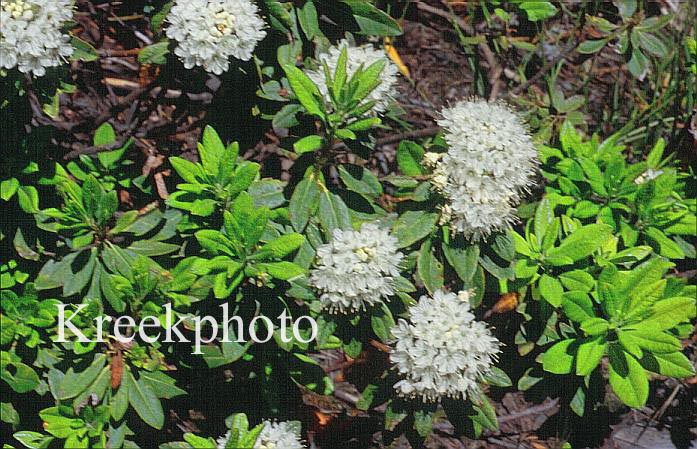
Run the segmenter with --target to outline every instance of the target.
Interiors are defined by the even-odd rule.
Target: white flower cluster
[[[219,75],[228,70],[230,56],[245,61],[250,59],[257,44],[266,36],[265,23],[259,16],[257,6],[249,0],[179,0],[171,9],[167,17],[168,25],[165,35],[178,42],[174,52],[181,60],[188,70],[199,65],[209,72]]]
[[[297,432],[292,427],[290,423],[286,422],[279,422],[263,421],[264,426],[255,443],[254,449],[303,449],[303,445]],[[230,430],[225,435],[217,439],[217,449],[225,449],[230,436]]]
[[[445,129],[444,137],[449,146],[448,152],[437,161],[432,183],[447,199],[448,203],[443,209],[442,223],[449,222],[454,232],[462,233],[469,239],[478,240],[494,231],[502,229],[516,220],[515,207],[523,191],[530,185],[537,166],[537,153],[528,131],[518,116],[506,105],[499,103],[488,103],[483,99],[458,102],[455,106],[444,109],[438,124]]]
[[[360,46],[351,46],[345,38],[335,46],[330,47],[327,52],[318,56],[320,63],[325,62],[330,70],[330,74],[334,76],[341,52],[345,47],[347,54],[347,78],[351,78],[359,67],[367,68],[375,62],[384,61],[385,65],[380,76],[381,82],[367,97],[367,101],[376,101],[375,105],[372,110],[375,114],[384,113],[397,95],[398,67],[393,63],[384,50],[375,48],[372,44],[368,44]],[[309,70],[305,73],[318,87],[328,103],[330,99],[324,69],[320,67],[316,70]]]
[[[44,76],[47,68],[61,65],[73,52],[73,48],[70,42],[70,36],[63,33],[62,29],[67,21],[71,20],[73,12],[72,0],[4,0],[0,4],[0,67],[8,69],[18,68],[21,73],[31,73],[36,76]]]
[[[422,296],[417,304],[410,308],[411,324],[402,319],[391,331],[397,340],[390,358],[404,379],[394,385],[400,395],[411,397],[421,396],[424,402],[435,402],[444,397],[466,398],[468,392],[476,388],[483,375],[488,373],[499,352],[499,342],[492,334],[484,322],[477,321],[470,311],[470,292],[448,293],[438,290],[432,297]]]
[[[394,294],[394,278],[399,275],[399,265],[403,256],[398,250],[397,239],[385,229],[374,223],[364,223],[359,231],[334,229],[331,241],[317,248],[318,266],[311,273],[310,284],[321,292],[321,306],[331,312],[346,313],[362,309]]]

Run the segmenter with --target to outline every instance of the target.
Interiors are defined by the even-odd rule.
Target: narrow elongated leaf
[[[320,194],[319,201],[319,219],[325,230],[330,232],[336,229],[349,229],[351,226],[351,222],[349,212],[347,206],[339,196],[328,191],[325,191]]]
[[[319,187],[313,179],[306,178],[299,182],[291,197],[289,205],[289,217],[294,229],[299,232],[302,232],[307,224],[310,216],[316,211],[319,204],[320,192]]]
[[[323,116],[324,108],[320,99],[321,95],[317,87],[306,74],[296,67],[285,63],[282,67],[287,77],[293,92],[307,112],[312,115]]]
[[[142,377],[136,381],[129,369],[124,375],[129,376],[129,387],[128,391],[129,397],[129,402],[141,419],[149,425],[157,429],[161,429],[164,423],[164,413],[160,401],[151,388]]]

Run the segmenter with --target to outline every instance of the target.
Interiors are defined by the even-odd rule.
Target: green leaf
[[[642,355],[644,350],[655,354],[660,353],[668,353],[680,351],[682,347],[679,339],[662,331],[657,331],[645,328],[640,330],[622,329],[617,332],[620,344],[630,353],[639,359]]]
[[[573,321],[581,323],[596,316],[595,315],[592,302],[588,294],[582,291],[570,291],[564,293],[562,299],[562,308],[566,316]]]
[[[52,392],[56,399],[61,400],[71,399],[81,393],[92,384],[104,367],[106,363],[106,356],[102,354],[96,356],[92,364],[86,369],[79,373],[75,373],[72,368],[69,368],[59,385],[56,385],[57,389],[55,391],[52,387]]]
[[[151,388],[142,377],[137,382],[128,368],[123,375],[129,377],[129,386],[128,390],[129,398],[129,402],[141,419],[150,426],[160,430],[164,424],[164,413],[160,401]]]
[[[597,367],[605,353],[607,345],[603,337],[595,337],[580,344],[577,354],[576,361],[576,374],[580,376],[585,376],[590,374]]]
[[[121,384],[116,394],[112,396],[111,403],[110,402],[111,415],[116,421],[120,421],[125,414],[128,408],[128,393],[129,387],[128,376],[123,376],[122,379]]]
[[[182,436],[186,442],[190,444],[193,449],[215,449],[218,447],[216,441],[211,438],[203,438],[196,435],[192,433],[186,433]]]
[[[372,36],[397,36],[402,34],[402,30],[394,19],[384,12],[380,10],[366,0],[341,0],[341,2],[349,6],[360,29],[362,34]]]
[[[298,183],[291,197],[288,209],[290,221],[294,229],[299,232],[302,232],[307,224],[310,216],[316,211],[319,204],[320,190],[315,180],[310,178],[305,178]]]
[[[18,413],[15,409],[12,403],[8,402],[2,402],[0,405],[0,420],[6,423],[12,424],[14,426],[20,424],[20,418]]]
[[[341,179],[349,190],[371,198],[378,198],[383,192],[382,187],[377,177],[369,170],[362,167],[347,165],[341,165],[339,168],[339,174]]]
[[[642,53],[640,49],[635,47],[632,51],[632,57],[628,63],[628,67],[633,76],[637,78],[641,77],[645,73],[649,66],[649,62],[646,56]]]
[[[251,258],[256,259],[282,258],[295,251],[304,243],[305,239],[303,235],[295,233],[283,235],[265,244],[255,252]]]
[[[284,183],[278,180],[272,179],[262,179],[251,184],[247,190],[248,194],[253,198],[254,207],[265,207],[270,209],[282,206],[286,201],[283,193]]]
[[[660,58],[664,58],[668,56],[669,50],[668,48],[661,39],[654,35],[649,33],[640,31],[635,29],[634,32],[638,37],[641,47],[648,52],[653,55]]]
[[[509,376],[501,369],[497,367],[492,366],[489,373],[485,374],[483,377],[484,381],[489,385],[505,388],[512,386],[512,382]]]
[[[659,367],[658,373],[662,375],[677,378],[684,378],[696,375],[695,374],[695,369],[692,363],[685,355],[680,352],[673,352],[669,353],[656,353],[651,355],[656,359]]]
[[[186,394],[186,392],[175,385],[175,380],[164,373],[160,371],[155,371],[151,372],[147,371],[143,371],[140,375],[158,398],[171,399],[171,398]]]
[[[632,355],[625,352],[615,345],[610,345],[609,350],[610,359],[609,380],[610,384],[613,390],[620,400],[630,407],[638,408],[644,406],[648,398],[649,388],[649,383],[643,368],[640,364]]]
[[[4,364],[0,369],[0,378],[6,382],[16,393],[26,393],[34,390],[39,384],[40,380],[36,372],[29,366],[20,362],[14,362],[9,364],[12,364],[14,373],[10,372]]]
[[[444,284],[443,264],[437,259],[431,250],[431,240],[426,240],[422,244],[417,257],[417,272],[419,277],[428,291],[432,294],[437,290],[442,288]]]
[[[610,325],[609,322],[602,318],[598,317],[594,317],[586,320],[582,322],[581,326],[581,330],[587,335],[592,336],[603,335],[607,333]]]
[[[617,8],[620,14],[624,18],[628,18],[633,15],[637,8],[637,0],[613,0],[613,3]]]
[[[580,270],[575,270],[567,272],[559,274],[559,279],[565,288],[572,291],[575,290],[582,291],[587,293],[591,291],[595,285],[595,281],[592,275]]]
[[[527,13],[528,20],[534,22],[540,21],[554,16],[558,10],[550,1],[524,1],[518,6]]]
[[[571,346],[577,340],[573,339],[566,339],[555,344],[546,351],[543,356],[543,369],[554,374],[567,374],[572,372],[574,357]]]
[[[6,179],[0,182],[0,198],[5,201],[8,201],[16,192],[20,185],[18,180],[15,178],[9,178],[11,179]]]
[[[299,154],[313,152],[322,148],[324,144],[324,140],[321,136],[315,135],[310,135],[301,139],[294,143],[293,147],[295,152]]]
[[[570,259],[574,262],[589,256],[603,245],[612,234],[612,228],[605,224],[590,224],[577,229],[569,236],[562,241],[559,246],[553,248],[547,252],[547,257],[565,257]]]
[[[165,64],[167,61],[169,41],[164,39],[163,41],[149,45],[141,49],[138,55],[138,62],[142,64],[159,64],[157,65]]]
[[[71,60],[78,61],[89,62],[97,60],[99,57],[97,50],[93,46],[87,42],[75,36],[71,36],[71,44],[74,50],[70,58]]]
[[[535,210],[534,227],[534,232],[538,242],[542,242],[547,232],[547,228],[554,221],[554,208],[549,198],[545,197],[540,202]]]
[[[447,261],[456,272],[459,278],[466,284],[470,284],[472,281],[478,267],[479,253],[479,247],[476,245],[471,245],[464,248],[453,247],[443,244],[442,249]]]
[[[32,186],[21,186],[17,191],[18,200],[19,204],[23,211],[29,213],[34,214],[39,212],[39,201],[38,192],[36,188]]]
[[[595,53],[599,51],[609,42],[605,39],[600,40],[585,40],[577,47],[577,51],[582,54],[590,54]]]
[[[48,448],[50,444],[55,438],[51,436],[47,436],[37,432],[27,431],[18,431],[20,432],[15,432],[12,436],[18,441],[26,447],[32,449],[44,449]]]
[[[93,144],[96,146],[102,146],[111,144],[116,141],[116,135],[114,129],[107,121],[97,128],[94,135]]]
[[[666,144],[664,138],[659,138],[654,145],[654,146],[647,157],[646,162],[648,167],[652,168],[657,169],[663,157]]]
[[[324,107],[321,101],[322,96],[317,87],[308,76],[295,66],[285,63],[282,67],[287,77],[293,92],[299,101],[309,114],[315,115],[320,117],[324,117]]]
[[[639,324],[631,327],[638,329],[668,330],[676,326],[681,323],[686,322],[695,316],[695,299],[687,297],[675,297],[659,301],[653,306],[651,316]]]
[[[435,228],[438,217],[436,213],[428,213],[424,211],[406,211],[394,222],[392,230],[392,234],[398,239],[400,248],[405,248],[419,241],[431,233]]]
[[[172,166],[182,179],[184,179],[187,183],[198,184],[201,177],[203,177],[203,173],[200,166],[194,163],[180,157],[170,157],[169,160]]]
[[[411,176],[421,176],[426,172],[424,168],[421,164],[421,161],[425,153],[423,147],[414,142],[406,140],[402,140],[399,145],[396,156],[398,165],[400,170],[404,175]]]
[[[291,262],[285,261],[279,262],[259,263],[254,266],[262,272],[265,272],[277,279],[286,280],[286,281],[305,274],[306,270],[299,266]]]
[[[648,243],[661,255],[670,259],[684,259],[685,255],[679,245],[665,235],[663,232],[656,228],[648,227],[645,231]]]
[[[390,329],[395,325],[395,322],[390,311],[387,307],[383,307],[371,315],[371,326],[376,335],[382,342],[387,343],[393,339]]]
[[[326,231],[331,232],[336,229],[347,229],[351,228],[351,222],[348,208],[344,202],[339,196],[328,191],[324,191],[320,193],[319,204],[319,213],[318,218]]]
[[[202,143],[198,145],[199,155],[203,167],[206,173],[212,177],[217,177],[225,151],[225,147],[217,132],[210,126],[206,126],[203,132]]]
[[[298,21],[308,40],[312,40],[316,36],[322,36],[322,32],[320,31],[317,11],[312,0],[309,0],[304,4],[302,8],[297,8],[296,11]]]
[[[539,283],[540,293],[545,300],[555,307],[559,307],[562,303],[563,288],[560,281],[544,273],[540,278]]]

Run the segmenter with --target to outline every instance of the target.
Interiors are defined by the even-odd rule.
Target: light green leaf
[[[321,101],[322,96],[317,87],[308,76],[295,66],[285,63],[282,67],[287,77],[294,94],[305,109],[310,114],[322,117],[324,114],[324,107]]]
[[[606,343],[603,337],[597,337],[586,341],[579,346],[576,359],[576,374],[582,376],[589,375],[597,367],[605,353],[606,349]]]
[[[540,293],[545,300],[555,307],[559,307],[562,303],[563,288],[560,281],[544,273],[539,280],[539,285]]]
[[[324,144],[324,140],[321,136],[315,135],[309,135],[295,142],[293,146],[295,153],[301,154],[315,151],[321,149]]]
[[[582,227],[576,230],[569,236],[562,241],[559,246],[553,248],[547,252],[547,257],[567,257],[575,261],[589,256],[603,245],[612,234],[612,228],[604,224],[591,224]]]
[[[543,356],[543,370],[556,374],[567,374],[572,372],[575,350],[570,346],[577,340],[573,339],[567,339],[556,343],[545,352]]]

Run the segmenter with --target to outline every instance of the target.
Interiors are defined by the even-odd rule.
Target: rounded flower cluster
[[[62,28],[72,17],[72,0],[3,0],[0,4],[0,67],[7,69],[17,68],[21,73],[31,73],[36,76],[44,76],[47,68],[61,65],[73,52],[69,35],[63,33]]]
[[[174,52],[181,60],[188,70],[199,65],[209,72],[219,75],[228,70],[230,56],[245,61],[250,59],[258,42],[265,37],[265,22],[259,17],[257,6],[249,0],[188,0],[176,2],[167,16],[168,26],[165,34],[178,42]]]
[[[468,392],[476,388],[483,375],[488,373],[499,352],[499,342],[492,334],[484,322],[477,321],[470,310],[469,292],[449,293],[437,290],[432,297],[422,296],[417,304],[410,308],[411,324],[402,319],[392,330],[396,342],[390,358],[404,379],[395,384],[395,388],[400,395],[411,397],[422,397],[423,401],[434,402],[444,397],[466,398]]]
[[[264,426],[255,443],[254,449],[301,449],[304,447],[297,432],[292,428],[290,423],[286,422],[279,422],[263,421]],[[229,431],[223,436],[217,439],[217,445],[218,449],[225,449],[231,433]]]
[[[309,283],[321,293],[320,299],[322,307],[332,312],[346,313],[362,309],[394,294],[394,278],[399,275],[399,265],[403,256],[398,250],[397,239],[385,229],[374,223],[364,223],[359,231],[334,229],[331,241],[317,248],[318,264],[311,274]]]
[[[367,96],[366,101],[376,101],[375,105],[372,110],[375,114],[384,113],[397,95],[398,67],[393,63],[384,50],[376,48],[370,44],[359,46],[351,46],[345,38],[335,46],[330,47],[327,52],[318,56],[320,63],[326,63],[332,76],[335,74],[339,57],[345,47],[347,54],[347,76],[349,80],[361,66],[365,69],[374,63],[383,60],[385,64],[380,76],[381,83]],[[316,70],[307,70],[307,75],[318,87],[328,103],[330,99],[324,69],[320,67]]]
[[[437,161],[432,183],[449,201],[443,209],[442,223],[449,223],[453,231],[464,234],[469,239],[478,240],[494,231],[500,230],[516,220],[515,209],[521,194],[530,185],[537,166],[537,153],[528,131],[516,113],[502,103],[489,103],[484,100],[475,99],[459,102],[452,107],[444,109],[438,124],[445,129],[444,137],[449,147],[448,151]]]

